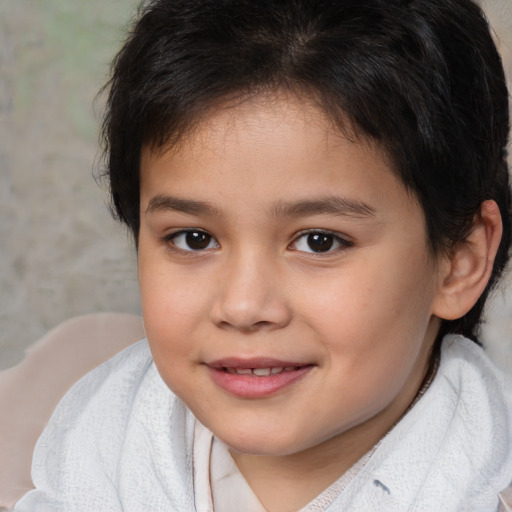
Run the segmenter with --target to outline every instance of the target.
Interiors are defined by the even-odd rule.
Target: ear
[[[453,252],[439,262],[439,278],[438,293],[433,305],[433,314],[442,319],[454,320],[463,316],[471,309],[485,289],[491,275],[495,258],[502,235],[502,221],[498,206],[494,200],[487,200],[482,203],[480,212],[474,218],[472,229],[467,238],[456,246]]]

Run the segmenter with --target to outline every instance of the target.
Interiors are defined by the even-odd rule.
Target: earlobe
[[[440,269],[438,294],[434,303],[433,314],[443,319],[454,320],[463,316],[471,309],[485,289],[491,275],[495,258],[502,235],[502,223],[499,209],[495,201],[488,200],[482,203],[480,212],[475,216],[472,229],[467,238],[456,246],[453,252],[440,263]]]

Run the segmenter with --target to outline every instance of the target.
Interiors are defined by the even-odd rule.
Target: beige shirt
[[[201,424],[196,420],[194,436],[194,489],[196,505],[198,512],[260,512],[267,512],[238,469],[226,446]],[[372,451],[364,456],[334,483],[298,512],[322,512],[331,504],[363,467],[370,457]]]

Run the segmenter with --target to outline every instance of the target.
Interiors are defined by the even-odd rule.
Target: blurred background
[[[120,46],[130,21],[136,14],[139,0],[0,0],[0,370],[11,366],[22,360],[25,349],[62,321],[78,315],[99,312],[140,313],[136,277],[135,251],[128,232],[109,217],[105,186],[95,180],[99,160],[98,135],[103,99],[95,96],[108,77],[109,63]],[[483,329],[483,339],[496,362],[512,372],[512,279],[509,272],[506,283],[498,290],[487,313],[488,320]],[[496,37],[510,81],[512,77],[512,0],[482,0]]]

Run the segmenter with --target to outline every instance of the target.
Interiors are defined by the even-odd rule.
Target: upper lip
[[[207,363],[207,366],[214,368],[232,368],[239,369],[270,368],[293,367],[302,367],[311,365],[311,363],[303,362],[292,360],[281,360],[273,358],[263,357],[249,358],[227,357]]]

